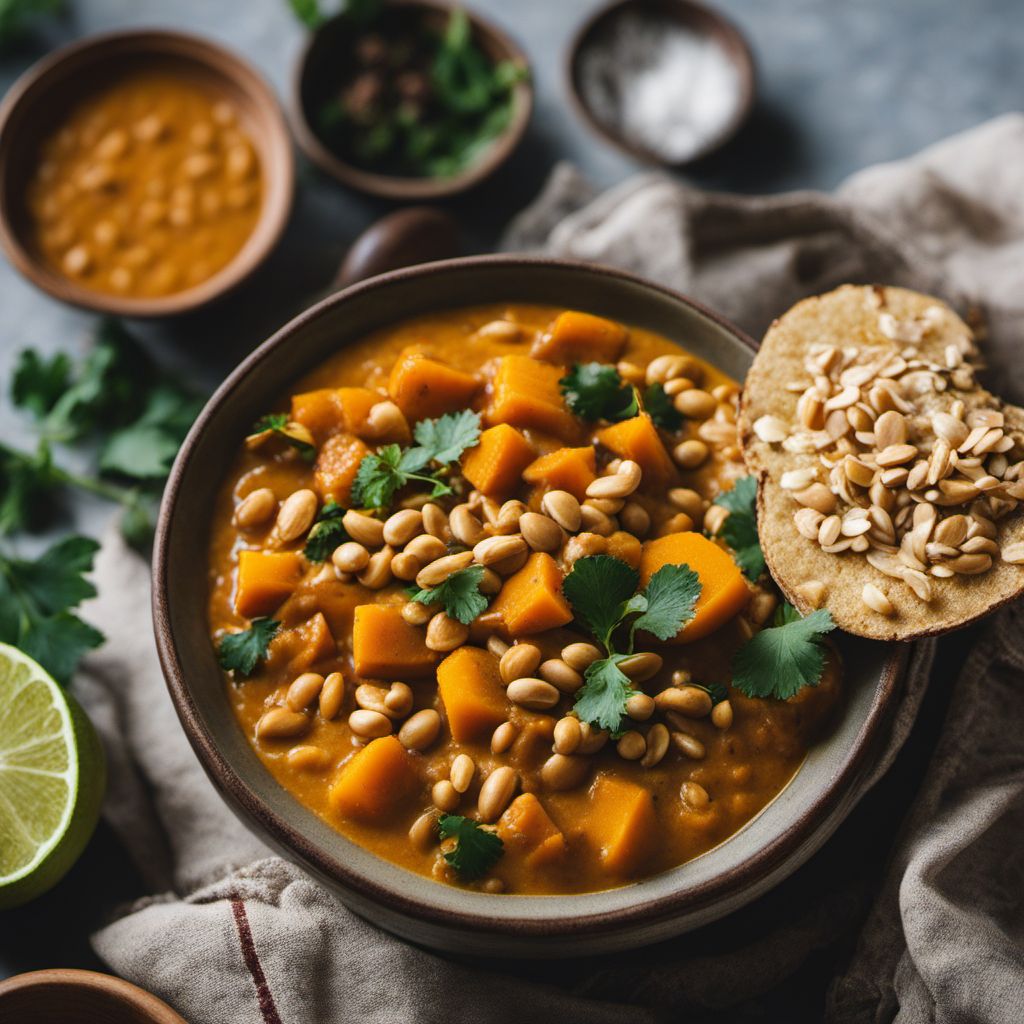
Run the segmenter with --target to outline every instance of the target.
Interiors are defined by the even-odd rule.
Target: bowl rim
[[[450,178],[420,178],[381,174],[363,170],[341,159],[323,143],[309,122],[302,99],[302,88],[314,46],[320,33],[344,17],[344,12],[335,15],[311,31],[295,63],[287,103],[288,114],[299,148],[314,165],[341,184],[369,195],[393,200],[424,201],[448,198],[467,191],[491,175],[509,159],[522,140],[532,115],[535,99],[532,66],[525,52],[506,32],[476,10],[449,0],[383,0],[390,7],[413,7],[446,13],[458,8],[466,13],[474,30],[489,38],[500,48],[508,52],[508,59],[526,68],[527,76],[515,84],[512,95],[514,106],[512,120],[482,156],[462,172]]]
[[[247,59],[207,37],[175,29],[144,27],[100,32],[68,44],[42,57],[19,76],[0,102],[0,232],[0,243],[9,260],[31,283],[53,297],[80,308],[112,315],[144,318],[175,315],[196,310],[234,290],[261,265],[280,240],[291,216],[295,186],[295,159],[289,130],[280,102],[266,78]],[[264,114],[269,131],[262,133],[270,158],[263,161],[264,187],[260,212],[251,234],[233,258],[212,277],[191,288],[165,296],[150,298],[127,298],[88,289],[68,278],[46,271],[14,228],[7,196],[7,178],[10,171],[10,152],[14,143],[7,133],[10,121],[24,104],[37,102],[52,78],[59,78],[61,70],[69,64],[81,63],[71,74],[80,75],[109,53],[114,61],[149,53],[171,60],[196,62],[215,76],[239,88]]]
[[[587,16],[571,37],[563,59],[563,77],[567,94],[574,111],[593,133],[623,153],[646,163],[673,169],[689,166],[721,148],[735,135],[751,113],[756,93],[757,67],[753,52],[747,38],[732,20],[718,10],[695,0],[658,0],[648,5],[663,12],[670,20],[696,20],[707,27],[710,35],[720,41],[740,76],[740,98],[728,119],[689,155],[681,159],[668,159],[642,145],[628,141],[599,120],[590,108],[577,84],[577,65],[587,39],[606,19],[613,18],[627,8],[639,5],[639,0],[610,0]]]
[[[812,804],[801,811],[797,821],[759,848],[744,864],[679,891],[621,908],[578,916],[571,911],[571,896],[537,897],[552,899],[552,915],[539,917],[493,916],[460,908],[441,908],[393,891],[386,885],[358,873],[311,842],[279,817],[255,792],[220,752],[216,739],[206,728],[188,684],[172,637],[168,573],[171,526],[186,467],[208,422],[243,380],[256,371],[269,355],[325,312],[369,291],[405,281],[480,267],[514,270],[525,266],[571,270],[653,290],[711,320],[752,351],[757,347],[753,339],[717,312],[675,290],[626,271],[587,262],[548,257],[503,254],[464,257],[395,270],[354,284],[316,303],[283,326],[244,359],[220,385],[201,412],[180,449],[165,488],[154,539],[152,595],[153,625],[159,660],[173,704],[192,747],[219,792],[246,823],[257,821],[280,849],[288,851],[307,870],[369,900],[416,919],[442,926],[456,924],[469,933],[581,938],[632,925],[649,924],[692,913],[760,883],[810,843],[819,826],[828,821],[866,769],[909,660],[910,645],[892,643],[868,711],[847,756]]]

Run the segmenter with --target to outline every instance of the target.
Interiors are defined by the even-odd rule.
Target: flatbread
[[[849,286],[800,302],[770,326],[747,377],[741,403],[739,431],[747,468],[759,478],[759,534],[769,570],[785,595],[804,615],[816,606],[797,589],[809,581],[820,581],[826,589],[823,604],[844,631],[869,638],[903,641],[947,632],[974,621],[1024,593],[1024,565],[1008,563],[995,554],[992,568],[980,575],[928,576],[932,599],[923,602],[904,581],[891,578],[870,564],[864,554],[848,551],[833,555],[799,533],[793,519],[801,505],[779,484],[785,471],[814,469],[818,480],[828,484],[829,474],[817,451],[794,451],[799,439],[770,443],[759,437],[753,426],[764,416],[776,417],[807,437],[807,431],[799,426],[798,403],[802,393],[787,387],[814,383],[804,363],[811,352],[825,345],[857,352],[857,359],[914,358],[944,369],[945,391],[919,393],[912,399],[923,414],[915,422],[928,422],[936,411],[947,411],[954,400],[962,399],[968,411],[993,407],[1005,415],[1004,433],[1016,442],[1005,458],[1012,464],[1024,457],[1024,410],[1005,403],[977,385],[963,389],[964,376],[946,369],[950,345],[962,353],[968,367],[977,365],[977,351],[970,328],[953,310],[935,298],[900,288]],[[996,542],[1003,551],[1009,544],[1024,540],[1024,504],[997,522]],[[896,611],[889,617],[867,607],[861,593],[868,582],[880,587]],[[940,518],[964,508],[937,508]]]

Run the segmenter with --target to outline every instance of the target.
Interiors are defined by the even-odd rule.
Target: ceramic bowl
[[[185,1020],[158,998],[138,987],[113,976],[86,970],[54,969],[28,973],[0,981],[0,1020],[20,1024],[56,1024],[60,1022],[87,1021],[96,1024],[188,1024]]]
[[[0,240],[9,259],[31,282],[58,299],[93,311],[133,317],[156,317],[183,313],[207,304],[240,284],[258,267],[279,240],[290,214],[294,187],[294,158],[287,124],[271,88],[251,66],[236,55],[200,37],[164,30],[112,32],[87,38],[51,53],[28,70],[11,88],[0,105]],[[24,194],[28,177],[34,169],[37,147],[76,97],[137,67],[168,70],[232,100],[260,158],[264,184],[261,213],[254,230],[235,257],[214,276],[196,286],[174,294],[152,298],[128,298],[90,290],[45,265],[31,241]]]
[[[261,837],[330,887],[356,912],[405,938],[440,949],[481,955],[552,956],[618,950],[670,937],[733,911],[787,876],[822,844],[853,806],[856,785],[873,764],[873,743],[894,703],[907,648],[841,639],[847,694],[832,732],[816,744],[789,786],[745,828],[709,853],[668,872],[614,890],[571,896],[494,896],[443,885],[382,860],[345,838],[282,789],[264,768],[237,725],[207,631],[207,575],[195,559],[206,550],[217,485],[226,476],[250,424],[296,380],[342,346],[405,317],[467,303],[526,302],[579,308],[662,333],[741,381],[751,361],[754,343],[720,316],[677,293],[622,272],[595,266],[534,257],[468,257],[382,274],[329,297],[281,329],[238,367],[207,404],[182,447],[166,490],[156,537],[153,588],[155,633],[163,670],[181,722],[202,764],[230,806]]]
[[[326,22],[313,33],[297,64],[290,105],[292,124],[300,147],[313,164],[345,186],[374,196],[403,201],[427,201],[450,197],[468,190],[495,172],[511,156],[523,137],[532,112],[534,93],[530,74],[516,84],[512,95],[513,109],[510,121],[504,131],[477,160],[460,173],[448,178],[402,177],[365,171],[340,158],[322,142],[315,129],[316,110],[336,81],[338,45],[351,30],[351,21],[342,15]],[[526,56],[505,33],[473,11],[467,11],[476,42],[493,61],[508,61],[528,70],[529,66]],[[425,17],[442,32],[451,8],[448,4],[434,0],[384,0],[386,7],[408,17]]]

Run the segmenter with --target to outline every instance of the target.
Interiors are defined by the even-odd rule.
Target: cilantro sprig
[[[454,572],[435,588],[425,589],[409,588],[410,600],[427,605],[441,604],[448,615],[467,625],[488,608],[488,598],[480,592],[479,588],[484,575],[484,567],[478,565],[467,567]]]
[[[320,510],[308,534],[303,553],[308,561],[318,563],[326,561],[340,544],[348,539],[348,534],[342,522],[346,509],[334,502],[327,502]]]
[[[750,581],[756,581],[765,569],[765,558],[759,542],[756,517],[757,481],[753,475],[738,479],[732,489],[717,496],[713,503],[725,508],[730,512],[717,534],[732,550],[737,564]]]
[[[308,430],[300,424],[291,422],[286,413],[278,412],[264,415],[255,422],[249,437],[254,440],[261,439],[262,435],[272,434],[289,446],[295,449],[304,461],[311,462],[315,459],[316,449]]]
[[[656,382],[649,385],[643,393],[642,400],[643,409],[650,415],[653,422],[658,426],[670,431],[675,431],[682,425],[683,417],[674,406],[661,383]]]
[[[432,420],[419,420],[414,429],[415,446],[403,449],[397,444],[390,444],[362,458],[352,488],[353,503],[364,508],[387,508],[398,491],[409,483],[416,482],[431,485],[431,498],[452,494],[452,488],[439,474],[459,459],[464,451],[478,443],[480,434],[480,415],[475,412],[465,410]]]
[[[572,606],[576,616],[604,647],[607,656],[587,666],[584,685],[578,692],[574,709],[581,720],[616,733],[620,730],[627,700],[637,692],[619,665],[634,651],[636,631],[646,632],[663,641],[672,638],[693,617],[701,586],[698,576],[688,565],[664,565],[652,576],[646,588],[638,592],[639,573],[621,560],[605,554],[578,559],[563,583],[563,593]],[[624,650],[616,650],[616,634],[627,627]]]
[[[504,853],[504,843],[497,834],[474,820],[458,815],[445,814],[439,818],[439,828],[442,839],[454,838],[456,843],[453,849],[444,855],[446,861],[454,868],[461,879],[469,881],[481,878],[491,869]]]
[[[222,668],[244,677],[251,676],[257,665],[266,658],[270,643],[282,623],[269,618],[258,618],[251,621],[250,629],[223,635],[218,643],[218,660]]]
[[[816,686],[820,682],[826,654],[825,636],[836,627],[828,610],[820,609],[803,618],[792,605],[785,603],[777,609],[773,625],[758,632],[738,650],[734,658],[732,685],[749,697],[787,699],[793,696],[804,686]]]
[[[559,380],[559,385],[569,407],[574,414],[585,420],[594,421],[602,419],[613,421],[627,419],[637,414],[638,404],[635,389],[625,383],[614,366],[593,362],[574,364],[567,375]]]
[[[40,663],[58,682],[65,683],[69,680],[81,656],[104,641],[103,635],[72,612],[80,603],[96,594],[94,586],[84,577],[92,568],[94,556],[99,546],[94,540],[80,536],[70,536],[56,543],[35,560],[24,560],[0,551],[0,640],[17,647]]]

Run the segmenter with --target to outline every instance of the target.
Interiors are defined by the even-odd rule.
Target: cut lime
[[[75,862],[90,838],[97,821],[106,778],[104,753],[93,727],[80,707],[37,663],[13,647],[0,643],[0,910],[23,904],[51,888]]]

